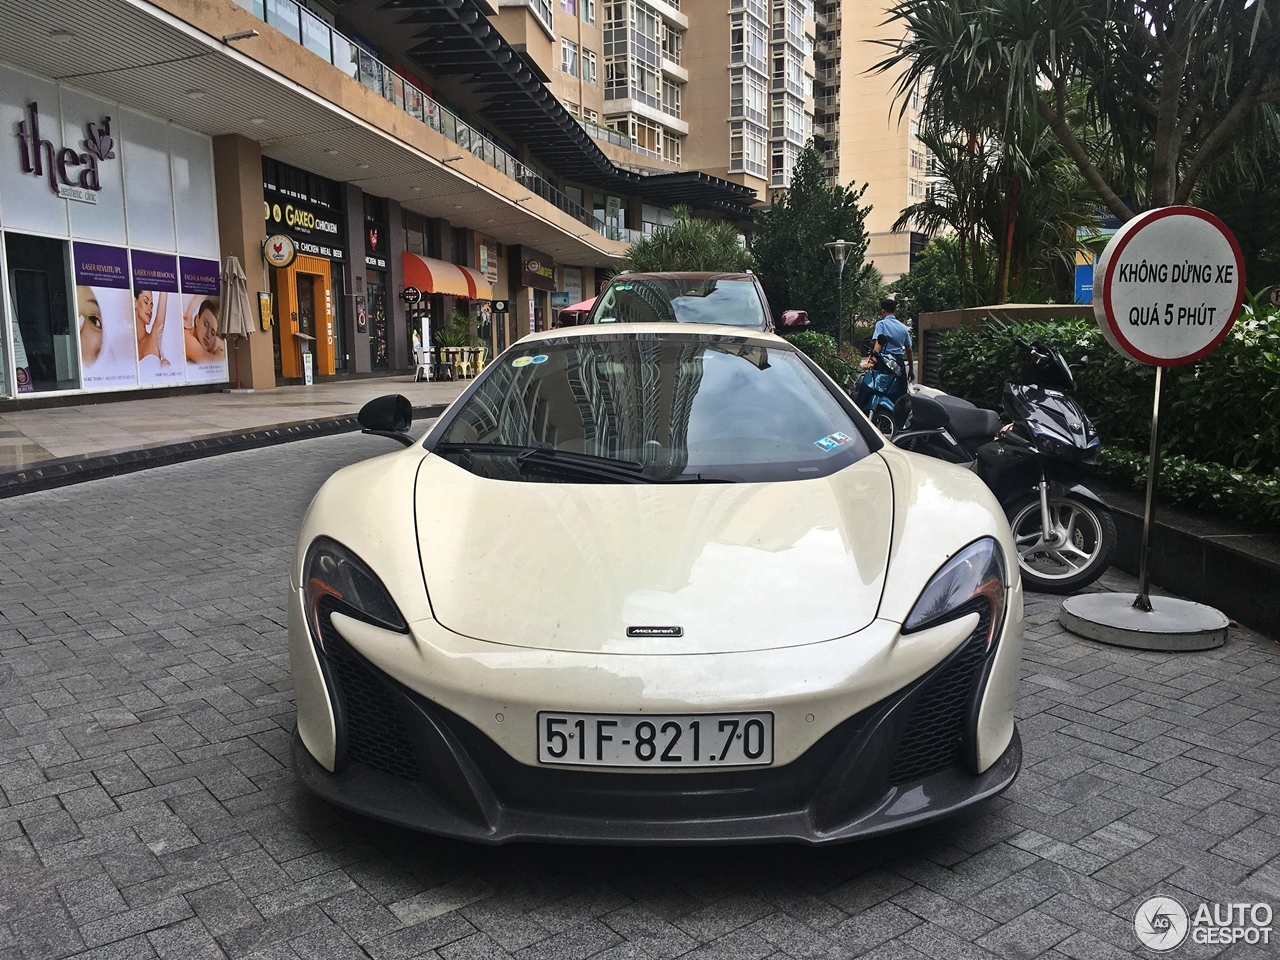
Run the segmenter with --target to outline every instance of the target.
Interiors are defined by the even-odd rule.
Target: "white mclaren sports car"
[[[611,324],[550,331],[521,340],[484,369],[420,442],[403,435],[412,415],[402,396],[374,400],[360,416],[368,431],[403,440],[405,448],[337,471],[323,486],[305,516],[291,572],[289,639],[297,703],[294,767],[303,784],[335,805],[411,828],[488,844],[525,840],[620,843],[829,842],[886,833],[949,815],[1006,789],[1019,771],[1022,750],[1012,715],[1022,649],[1022,596],[1014,545],[1001,507],[973,473],[889,446],[837,385],[787,342],[769,333],[703,324]]]

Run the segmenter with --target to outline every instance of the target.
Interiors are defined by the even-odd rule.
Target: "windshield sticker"
[[[548,355],[540,354],[528,359],[531,364],[540,364],[545,362],[549,359]]]
[[[526,356],[522,356],[514,359],[511,364],[514,367],[523,367],[535,362],[533,357]]]
[[[836,432],[813,442],[822,450],[829,452],[836,449],[845,444],[852,442],[852,438],[841,432]]]

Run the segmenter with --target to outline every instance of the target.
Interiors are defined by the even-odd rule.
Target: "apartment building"
[[[684,49],[684,64],[689,73],[686,116],[692,130],[686,140],[686,165],[744,185],[766,198],[769,188],[785,187],[790,181],[794,163],[813,128],[814,24],[810,0],[684,0],[682,10],[689,16],[689,36]]]
[[[918,98],[912,97],[900,117],[901,100],[895,100],[895,73],[874,73],[873,66],[887,56],[890,50],[874,40],[896,39],[893,26],[885,26],[888,3],[857,0],[819,0],[814,13],[817,27],[815,50],[815,107],[814,130],[822,150],[826,175],[846,185],[870,184],[863,201],[873,207],[866,221],[870,237],[869,256],[889,283],[909,270],[913,258],[927,242],[927,237],[916,230],[893,231],[893,226],[904,208],[925,198],[927,191],[927,152],[918,139],[920,110]]]
[[[617,268],[630,242],[675,203],[743,218],[756,195],[739,184],[691,172],[661,157],[685,133],[676,98],[640,70],[625,96],[605,97],[603,13],[589,0],[534,0],[496,8],[484,0],[123,0],[11,0],[0,42],[0,114],[16,148],[0,169],[0,396],[22,402],[52,395],[132,394],[157,387],[207,389],[236,378],[256,390],[299,379],[409,369],[413,343],[461,311],[495,351],[552,321],[557,305],[588,296]],[[216,337],[221,265],[232,254],[240,260],[259,311],[259,332],[231,348]],[[633,42],[632,20],[646,40],[658,37],[662,76],[680,78],[679,65],[662,54],[662,32],[638,13],[624,12],[628,30],[615,59],[631,78],[635,62],[654,65],[651,47]],[[650,138],[632,123],[655,117],[662,131]],[[679,27],[681,15],[671,7],[660,22]],[[594,122],[613,116],[626,135]]]

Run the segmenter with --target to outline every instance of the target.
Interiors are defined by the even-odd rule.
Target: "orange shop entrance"
[[[272,285],[276,308],[276,345],[280,375],[285,378],[302,378],[304,374],[303,352],[313,353],[313,371],[316,376],[332,376],[335,372],[335,319],[331,264],[330,259],[299,254],[288,267],[273,269]]]

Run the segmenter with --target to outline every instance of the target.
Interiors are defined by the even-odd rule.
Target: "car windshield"
[[[592,316],[593,323],[629,322],[642,323],[667,322],[727,324],[764,330],[768,328],[768,321],[754,282],[749,279],[717,277],[696,278],[666,277],[616,278],[601,296]]]
[[[745,337],[686,334],[630,334],[619,331],[590,336],[547,339],[508,351],[483,372],[474,389],[427,444],[438,454],[481,476],[499,480],[563,482],[752,482],[808,479],[828,475],[868,455],[869,449],[851,415],[790,345]]]

